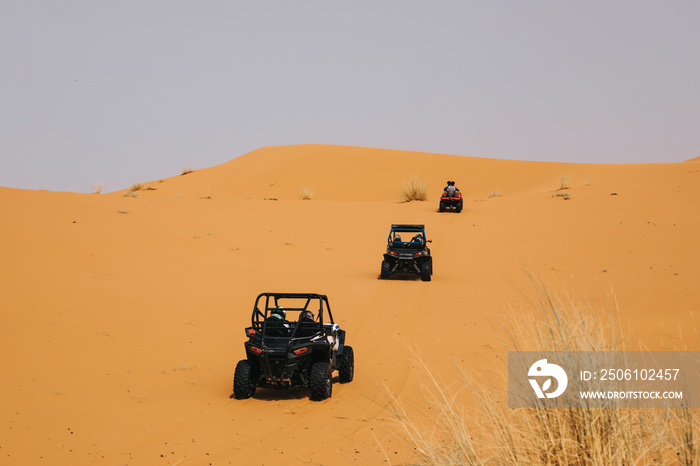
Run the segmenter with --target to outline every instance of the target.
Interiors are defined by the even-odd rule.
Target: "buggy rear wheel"
[[[309,382],[310,398],[313,401],[321,401],[331,397],[332,393],[332,368],[328,362],[317,362],[312,365],[310,378]]]
[[[343,353],[340,358],[339,367],[339,383],[347,383],[352,381],[354,377],[354,355],[353,348],[346,345],[343,349]]]
[[[456,212],[459,213],[462,211],[463,205],[463,201],[460,201],[456,206]]]
[[[255,392],[259,376],[259,373],[256,367],[247,360],[240,360],[237,365],[234,374],[233,387],[234,397],[237,399],[246,399],[252,397]]]
[[[439,212],[445,212],[446,208],[444,201],[440,201],[439,208]]]

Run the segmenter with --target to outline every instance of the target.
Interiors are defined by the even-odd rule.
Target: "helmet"
[[[423,238],[421,234],[417,234],[412,238],[412,242],[422,242],[423,240]]]
[[[312,312],[307,310],[300,313],[300,320],[304,320],[304,319],[313,321],[314,320],[314,316]]]
[[[393,241],[396,242],[402,242],[401,236],[398,234],[396,234]]]
[[[271,309],[270,316],[281,320],[284,320],[286,316],[286,311],[282,308],[279,306],[275,306],[275,307]]]

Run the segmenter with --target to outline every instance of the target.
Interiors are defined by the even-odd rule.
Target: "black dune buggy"
[[[418,274],[423,281],[430,281],[433,272],[431,254],[427,244],[431,240],[426,240],[424,225],[414,224],[393,224],[388,237],[387,249],[381,264],[380,279],[386,279],[396,273]]]
[[[287,388],[298,387],[309,388],[311,400],[320,401],[332,396],[333,371],[338,370],[338,380],[342,383],[352,382],[354,374],[354,356],[352,347],[345,345],[346,333],[334,321],[326,295],[307,293],[262,293],[256,299],[251,319],[252,325],[244,330],[248,339],[245,343],[246,358],[237,363],[233,381],[233,396],[239,400],[253,397],[257,387]]]

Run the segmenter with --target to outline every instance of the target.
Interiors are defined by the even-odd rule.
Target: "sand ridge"
[[[423,397],[412,348],[447,377],[455,360],[466,373],[501,355],[493,325],[528,305],[529,271],[561,288],[589,294],[608,306],[612,292],[634,343],[641,341],[650,349],[698,348],[697,323],[700,218],[700,160],[671,164],[599,165],[523,162],[340,146],[302,145],[262,148],[221,165],[144,183],[156,188],[125,196],[126,190],[100,195],[0,189],[0,214],[5,221],[0,234],[0,305],[5,323],[0,331],[2,382],[0,464],[376,464],[409,462],[412,451],[397,433],[388,406],[387,390],[420,407]],[[262,291],[324,292],[356,353],[356,379],[348,385],[335,384],[332,399],[312,404],[303,391],[263,391],[252,400],[229,400],[234,366],[243,355],[244,332],[255,296]],[[425,223],[435,262],[433,282],[376,279],[390,223]],[[466,196],[462,214],[437,213],[437,199],[446,179],[455,180]],[[428,202],[399,203],[400,184],[415,174],[429,185]],[[299,199],[304,187],[315,192],[312,200]],[[556,191],[565,173],[570,187]]]

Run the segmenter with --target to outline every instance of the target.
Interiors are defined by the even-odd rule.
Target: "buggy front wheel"
[[[332,393],[332,366],[327,362],[317,362],[312,365],[309,383],[310,395],[310,399],[313,401],[321,401],[331,397]]]

